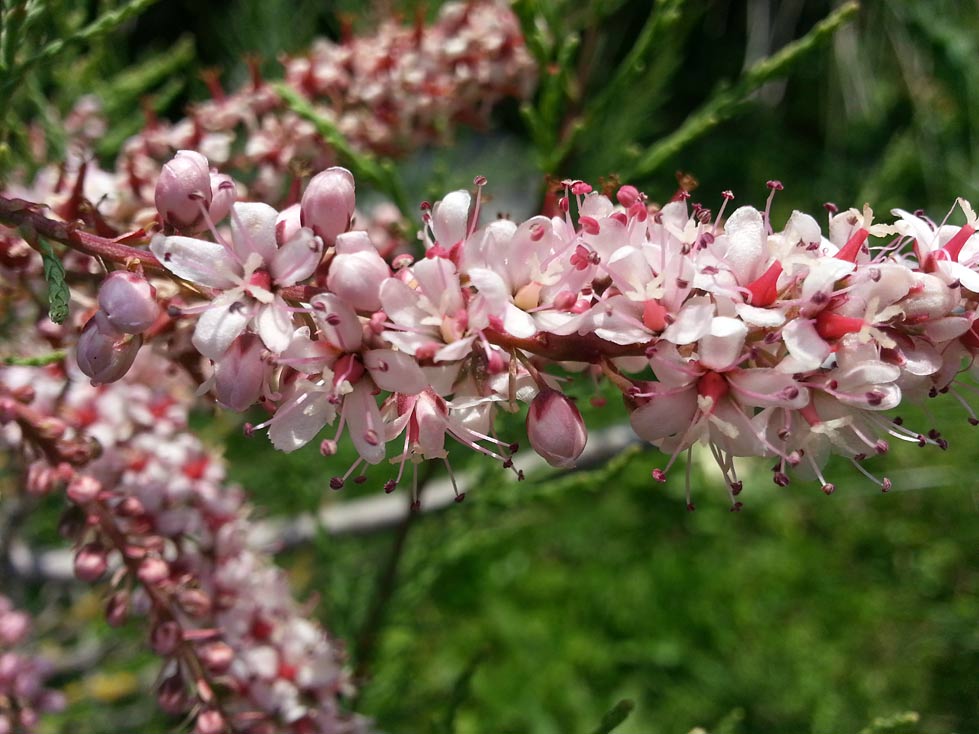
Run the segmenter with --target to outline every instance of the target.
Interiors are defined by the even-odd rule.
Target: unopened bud
[[[181,674],[177,672],[163,680],[158,691],[157,698],[160,708],[166,713],[173,715],[184,714],[189,706],[189,699],[185,682]]]
[[[227,730],[225,721],[222,715],[217,710],[211,709],[205,709],[199,714],[195,728],[195,734],[224,734]]]
[[[182,632],[179,624],[173,620],[168,620],[154,626],[151,632],[150,639],[150,644],[154,652],[159,655],[165,657],[169,656],[176,650],[182,639]]]
[[[348,230],[352,219],[355,206],[355,182],[352,174],[347,169],[340,167],[332,167],[312,177],[301,199],[301,224],[312,229],[328,245],[333,245],[338,235]]]
[[[212,188],[208,160],[202,155],[194,151],[182,150],[177,152],[176,156],[163,166],[155,189],[155,205],[161,216],[163,222],[179,230],[197,231],[204,224],[201,206],[208,210],[212,200]]]
[[[108,565],[106,550],[97,544],[90,543],[83,546],[79,549],[74,558],[74,572],[77,579],[87,582],[95,582],[106,572]]]
[[[86,475],[79,475],[70,481],[67,488],[67,495],[69,499],[77,504],[84,504],[95,500],[102,488],[101,483],[93,477]]]
[[[128,617],[129,607],[129,593],[126,591],[119,591],[112,595],[109,599],[106,606],[106,618],[109,625],[113,627],[118,627],[125,623]]]
[[[201,662],[210,670],[215,673],[221,673],[228,669],[234,657],[234,650],[226,643],[219,641],[210,643],[203,647],[200,653]]]
[[[536,396],[530,406],[527,417],[527,433],[532,448],[552,466],[560,468],[569,468],[573,466],[585,447],[587,440],[587,431],[580,413],[574,403],[564,394],[549,388],[544,388]]]
[[[87,322],[79,338],[76,350],[76,357],[79,368],[96,384],[113,382],[123,377],[132,365],[142,343],[141,336],[130,337],[113,326],[104,312],[100,310]]]
[[[113,271],[103,282],[99,289],[98,303],[110,323],[119,331],[129,334],[138,334],[149,328],[159,317],[161,310],[155,298],[156,292],[154,287],[144,278],[134,273],[126,271]]]
[[[138,577],[145,585],[154,585],[159,583],[169,577],[170,572],[169,565],[162,559],[154,557],[150,557],[143,560],[140,564],[138,571]]]

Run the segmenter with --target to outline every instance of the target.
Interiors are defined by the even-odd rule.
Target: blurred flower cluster
[[[0,734],[28,733],[35,731],[40,714],[62,710],[65,704],[63,694],[45,687],[45,682],[51,672],[51,666],[44,658],[28,651],[26,647],[27,640],[31,633],[32,619],[27,613],[16,608],[8,597],[0,594]]]
[[[145,352],[122,382],[96,388],[77,373],[68,379],[56,368],[5,368],[1,375],[7,424],[2,435],[5,448],[33,459],[29,469],[35,493],[63,487],[74,507],[66,515],[61,529],[75,539],[74,575],[89,583],[110,576],[106,615],[109,625],[118,626],[133,614],[147,618],[150,647],[165,660],[157,695],[162,709],[175,715],[193,711],[200,734],[227,730],[246,732],[355,732],[362,725],[339,710],[337,697],[351,690],[343,666],[343,652],[292,597],[284,575],[250,536],[249,510],[242,490],[225,482],[223,462],[187,429],[190,387],[183,374]],[[73,466],[72,442],[98,442],[98,457],[82,466]],[[5,612],[0,618],[0,630],[14,629],[18,616]],[[43,433],[56,419],[62,425],[57,438]],[[16,678],[26,687],[32,666]]]

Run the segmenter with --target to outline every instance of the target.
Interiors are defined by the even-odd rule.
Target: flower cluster
[[[562,378],[544,371],[550,365],[605,378],[623,394],[635,433],[670,456],[652,475],[662,482],[676,460],[700,440],[710,448],[727,482],[735,509],[741,486],[733,458],[749,455],[774,459],[773,480],[784,487],[793,473],[834,491],[822,470],[830,453],[841,454],[886,491],[891,483],[870,473],[861,462],[887,450],[891,439],[946,448],[945,438],[912,430],[884,414],[903,401],[952,392],[976,421],[955,380],[979,343],[974,325],[979,279],[979,238],[971,206],[960,200],[965,226],[940,225],[898,209],[893,225],[876,224],[870,208],[831,213],[826,233],[812,216],[795,211],[779,232],[765,210],[743,205],[726,215],[728,191],[716,216],[681,197],[658,209],[632,186],[621,186],[613,199],[580,181],[566,181],[559,216],[480,224],[480,177],[476,196],[457,190],[424,211],[424,257],[383,259],[364,231],[340,232],[353,208],[353,178],[334,168],[312,181],[298,212],[254,204],[234,204],[231,240],[216,231],[217,242],[158,234],[150,247],[165,268],[210,296],[207,303],[182,309],[184,315],[204,311],[194,327],[194,344],[214,363],[213,382],[219,401],[239,411],[259,400],[273,415],[250,431],[266,428],[275,447],[290,452],[314,440],[329,423],[337,427],[319,446],[328,455],[346,431],[361,457],[344,475],[331,480],[336,489],[361,466],[395,463],[385,488],[394,489],[408,463],[444,457],[447,437],[512,467],[513,444],[494,436],[494,414],[532,402],[527,424],[531,445],[554,466],[571,466],[587,440],[580,414],[561,388]],[[293,257],[302,263],[282,269],[275,263]],[[313,284],[299,288],[302,279],[316,272]]]
[[[64,707],[64,698],[61,693],[45,687],[45,680],[49,677],[51,670],[49,663],[42,658],[21,649],[31,632],[31,618],[26,612],[16,609],[10,599],[0,594],[0,734],[27,733],[34,731],[41,714],[58,711]]]
[[[80,467],[63,469],[57,478],[73,505],[62,526],[76,538],[75,576],[92,583],[112,571],[106,613],[109,624],[118,625],[134,614],[148,618],[150,647],[165,660],[157,697],[163,710],[178,716],[193,711],[198,734],[225,732],[358,732],[363,725],[340,710],[337,697],[349,691],[341,650],[293,599],[283,573],[251,539],[247,505],[242,490],[225,482],[222,462],[188,431],[186,423],[191,394],[183,375],[144,352],[125,381],[95,387],[75,377],[64,391],[64,378],[57,369],[7,368],[0,375],[5,390],[25,402],[29,391],[31,407],[39,416],[57,409],[65,425],[63,440],[87,434],[99,441],[101,455]],[[45,444],[18,414],[2,434],[10,447],[29,457]],[[32,463],[35,467],[56,461],[59,447],[48,445]],[[7,627],[0,613],[0,634]]]
[[[445,3],[434,24],[407,27],[386,19],[371,36],[352,37],[339,43],[321,39],[305,55],[284,59],[285,83],[312,103],[317,114],[333,124],[350,144],[360,150],[393,156],[445,139],[456,124],[482,125],[493,107],[506,97],[527,98],[536,84],[535,64],[526,49],[517,19],[506,3],[495,0]],[[127,141],[116,164],[119,203],[123,212],[134,212],[147,206],[154,189],[159,165],[179,149],[197,149],[223,170],[248,171],[253,195],[274,204],[282,200],[295,173],[297,160],[318,171],[336,162],[334,151],[311,123],[288,109],[272,86],[255,73],[249,85],[227,94],[212,80],[212,99],[196,105],[185,119],[173,124],[154,119],[141,133]]]

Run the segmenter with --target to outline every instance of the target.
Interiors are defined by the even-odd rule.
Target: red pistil
[[[972,226],[966,224],[949,240],[943,248],[947,254],[950,261],[957,262],[962,248],[966,242],[976,231]]]
[[[750,303],[752,306],[763,307],[769,306],[777,300],[778,293],[776,285],[777,281],[783,270],[782,265],[776,261],[758,278],[747,287],[751,294],[751,299]]]
[[[868,229],[862,228],[855,232],[835,256],[838,259],[844,260],[855,263],[858,255],[869,234]]]
[[[664,330],[667,324],[666,320],[667,310],[659,301],[653,300],[647,300],[644,306],[642,320],[645,326],[652,331],[657,332]]]
[[[857,333],[865,327],[865,323],[861,318],[849,317],[827,311],[823,311],[816,317],[816,331],[825,341],[836,340],[850,333]]]
[[[697,385],[698,395],[704,397],[709,397],[712,401],[712,406],[709,412],[712,413],[718,404],[718,402],[726,396],[730,389],[727,380],[719,373],[713,371],[709,371],[699,378]]]

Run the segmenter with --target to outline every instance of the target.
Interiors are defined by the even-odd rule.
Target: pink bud
[[[355,206],[355,181],[350,171],[341,167],[332,167],[312,177],[301,199],[301,224],[310,228],[329,245],[333,245],[337,236],[349,229]]]
[[[185,589],[179,593],[177,600],[180,606],[190,617],[199,618],[209,614],[211,610],[211,599],[207,594],[199,589]]]
[[[97,311],[86,324],[79,338],[76,350],[76,357],[79,368],[96,384],[113,382],[124,376],[131,366],[142,343],[142,336],[131,337],[114,328],[104,311]]]
[[[236,339],[221,358],[215,364],[215,376],[214,391],[219,403],[227,408],[240,412],[244,411],[260,397],[266,371],[266,364],[261,358],[263,348],[261,340],[253,334],[245,334]]]
[[[181,674],[177,672],[162,681],[157,695],[158,703],[163,711],[172,715],[183,714],[189,707],[189,701],[186,685]]]
[[[177,152],[176,156],[163,166],[155,189],[155,205],[165,223],[177,229],[194,231],[204,224],[201,207],[209,208],[212,200],[212,192],[209,165],[206,157],[194,151],[182,150]]]
[[[169,565],[164,560],[155,557],[151,557],[143,560],[140,564],[138,571],[138,577],[145,585],[153,585],[158,584],[168,578],[170,573]]]
[[[224,219],[230,212],[232,205],[237,201],[237,188],[233,180],[229,175],[213,172],[209,174],[212,200],[208,210],[209,216],[213,223],[217,223]]]
[[[207,709],[200,712],[195,728],[195,734],[223,734],[227,731],[224,719],[219,711],[212,709]]]
[[[371,243],[366,233],[359,231],[342,234],[336,238],[336,255],[331,263],[327,283],[328,288],[342,299],[350,303],[356,310],[372,312],[381,308],[379,291],[382,283],[391,276],[389,267]]]
[[[201,662],[210,670],[215,673],[221,673],[227,670],[234,658],[234,650],[227,644],[218,640],[217,642],[210,643],[203,647],[200,653]]]
[[[74,573],[78,579],[88,582],[95,582],[107,571],[108,563],[106,551],[99,545],[91,543],[81,547],[75,555],[74,564]]]
[[[126,591],[119,591],[112,595],[107,602],[106,611],[106,618],[109,625],[113,627],[118,627],[125,623],[128,617],[129,607],[129,593]]]
[[[71,480],[67,488],[67,495],[70,500],[77,504],[84,504],[95,500],[102,488],[101,483],[93,477],[86,475],[79,475]]]
[[[156,654],[166,657],[172,654],[177,648],[182,639],[182,632],[179,624],[174,621],[170,620],[156,625],[153,628],[150,635],[150,643],[151,647]]]
[[[155,299],[156,290],[145,278],[127,271],[113,271],[103,282],[99,289],[98,302],[110,323],[118,330],[130,334],[138,334],[153,325],[160,313],[160,308]]]
[[[13,610],[0,614],[0,644],[10,647],[18,643],[26,636],[30,629],[30,619],[26,613],[19,611]]]
[[[582,452],[587,442],[587,431],[580,413],[574,403],[564,394],[549,388],[543,388],[531,403],[527,417],[527,432],[530,443],[534,450],[551,465],[560,468],[569,468],[574,466],[575,462]]]

